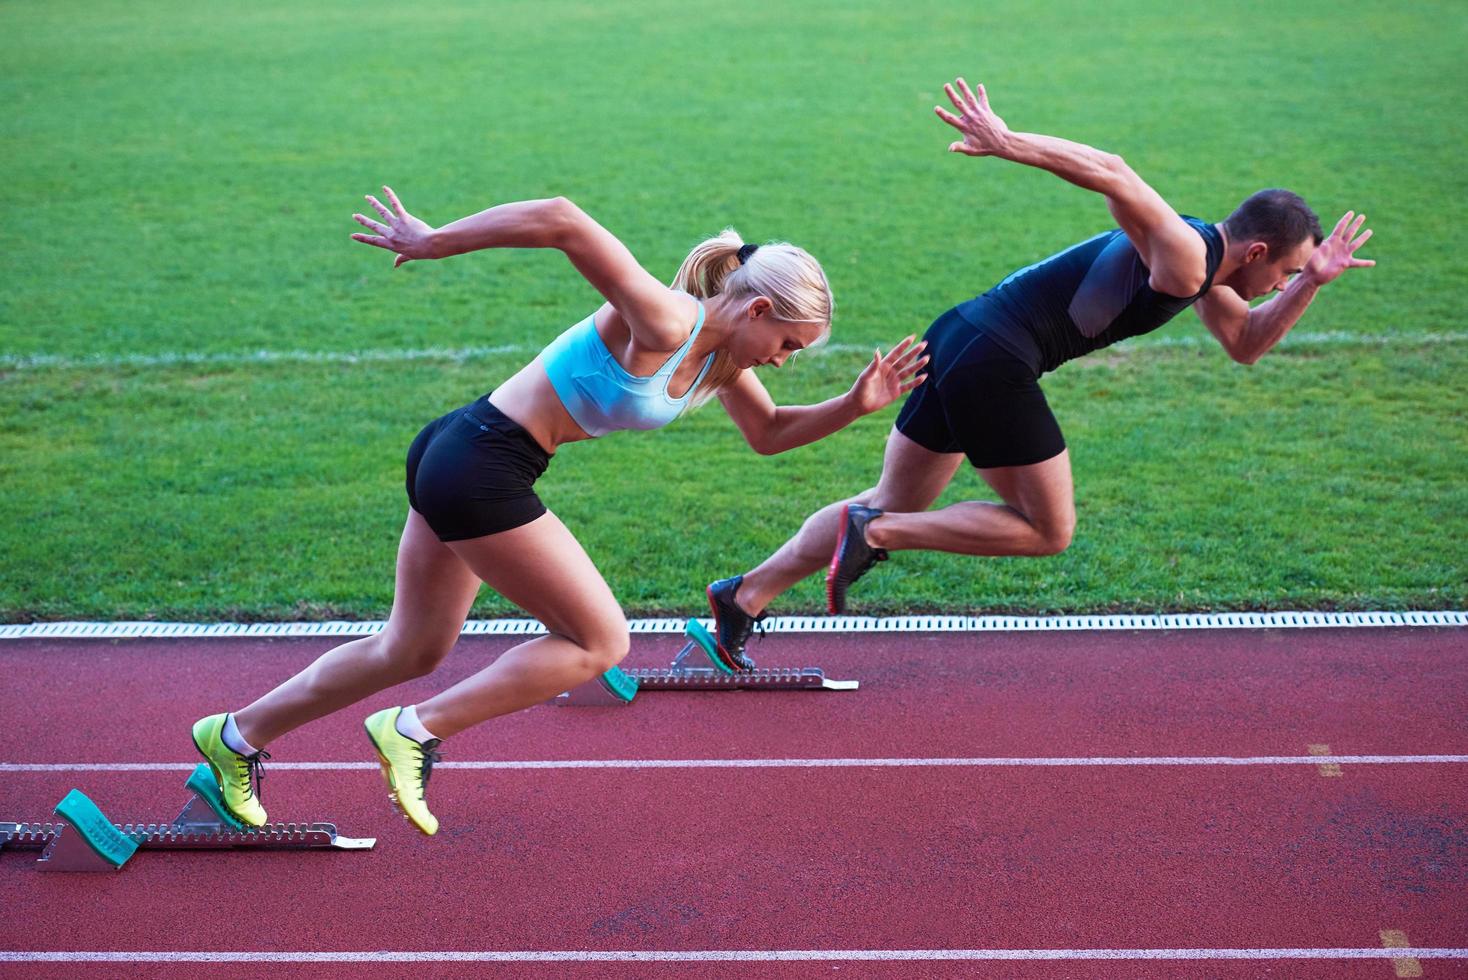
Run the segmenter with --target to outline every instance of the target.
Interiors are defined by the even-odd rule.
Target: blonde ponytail
[[[719,234],[696,245],[685,258],[674,277],[672,288],[680,290],[702,299],[712,297],[722,292],[725,281],[729,275],[739,268],[738,253],[744,243],[737,231],[729,227]]]
[[[834,310],[834,298],[821,265],[805,250],[788,243],[776,242],[758,246],[741,265],[738,254],[745,244],[738,232],[730,228],[700,243],[691,250],[674,277],[672,287],[704,300],[722,294],[735,298],[758,294],[770,299],[774,317],[793,322],[819,322],[824,325],[818,344],[827,339]],[[721,350],[690,400],[690,408],[702,404],[742,372],[729,353]]]

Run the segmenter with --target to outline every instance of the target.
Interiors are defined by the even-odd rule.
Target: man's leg
[[[885,510],[908,512],[923,511],[934,502],[950,481],[964,457],[961,453],[937,453],[924,448],[894,428],[887,441],[882,473],[877,486],[846,500],[830,504],[810,516],[797,533],[769,558],[745,575],[736,595],[738,606],[752,615],[762,611],[771,600],[807,576],[826,567],[835,546],[846,503],[856,503]]]
[[[979,473],[1005,502],[963,501],[932,512],[892,512],[898,508],[880,508],[886,512],[866,525],[866,540],[870,545],[888,550],[921,549],[985,556],[1036,556],[1057,554],[1069,546],[1075,525],[1074,494],[1068,450],[1042,462],[1029,465],[978,469]]]
[[[1031,366],[985,334],[974,341],[940,387],[942,408],[954,441],[1004,503],[965,501],[931,512],[903,512],[903,508],[880,508],[888,512],[868,520],[866,514],[851,523],[863,526],[865,544],[886,550],[921,549],[982,556],[1047,555],[1059,553],[1069,545],[1075,524],[1074,497],[1070,460],[1062,433]],[[869,549],[857,548],[852,558],[864,558]]]

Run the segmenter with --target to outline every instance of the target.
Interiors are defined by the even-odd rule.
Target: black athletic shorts
[[[982,325],[973,325],[952,309],[938,318],[925,334],[930,358],[927,380],[909,394],[895,425],[904,435],[931,451],[944,453],[963,452],[976,468],[1029,465],[1049,459],[1065,450],[1065,440],[1043,394],[1034,368],[994,339]]]
[[[486,397],[448,413],[425,426],[411,444],[406,461],[406,490],[411,507],[421,514],[442,541],[468,539],[509,530],[535,520],[547,511],[532,486],[548,465],[550,457],[526,430],[490,404]]]

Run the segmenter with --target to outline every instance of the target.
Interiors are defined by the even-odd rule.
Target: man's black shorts
[[[897,419],[897,430],[923,447],[941,453],[963,452],[976,468],[988,468],[1029,465],[1051,459],[1065,449],[1065,441],[1040,387],[1035,369],[994,339],[982,325],[973,325],[952,309],[938,318],[925,334],[931,359],[926,381],[910,393]]]

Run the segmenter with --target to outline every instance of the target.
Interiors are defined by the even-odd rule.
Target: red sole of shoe
[[[844,602],[838,607],[835,592],[835,579],[840,557],[843,551],[849,524],[849,504],[842,510],[842,521],[835,549],[828,567],[826,578],[826,591],[829,615],[838,615],[844,612]]]

